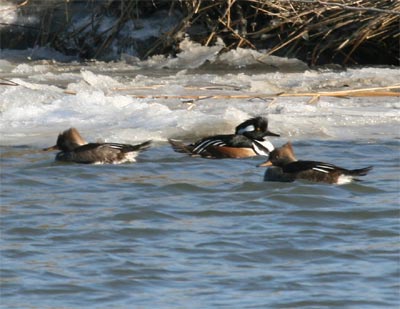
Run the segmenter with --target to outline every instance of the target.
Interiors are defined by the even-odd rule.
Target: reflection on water
[[[399,304],[398,291],[398,235],[399,225],[398,216],[399,188],[398,143],[382,139],[373,144],[357,141],[308,141],[295,144],[298,156],[318,159],[353,168],[374,164],[374,169],[363,182],[341,186],[314,184],[305,182],[285,183],[266,183],[262,181],[264,169],[255,167],[263,159],[215,160],[191,158],[175,153],[166,144],[157,144],[138,158],[138,163],[121,165],[76,165],[54,163],[54,154],[38,152],[36,147],[1,147],[1,249],[2,306],[24,308],[36,307],[45,308],[129,307],[196,308],[224,306],[235,307],[304,307],[355,308],[366,307],[395,307]]]

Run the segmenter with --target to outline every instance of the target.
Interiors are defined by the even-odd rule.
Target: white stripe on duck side
[[[195,153],[199,153],[203,152],[206,148],[212,145],[215,146],[223,146],[226,144],[222,141],[220,140],[216,140],[210,139],[212,140],[206,140],[202,142],[197,146],[193,149],[194,154]]]
[[[335,169],[335,167],[330,165],[317,165],[311,169],[313,169],[313,170],[325,173],[327,173],[327,174],[331,171]]]
[[[327,174],[330,172],[323,169],[315,167],[313,167],[312,170],[318,171],[323,173],[327,173]]]
[[[103,145],[105,146],[116,149],[122,149],[124,145],[123,144],[113,143],[107,143]]]

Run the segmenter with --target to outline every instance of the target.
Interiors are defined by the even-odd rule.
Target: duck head
[[[68,151],[71,151],[83,145],[87,144],[87,143],[80,134],[75,128],[71,128],[59,134],[57,140],[56,145],[46,148],[42,149],[45,151],[56,150]]]
[[[269,136],[281,136],[268,130],[268,123],[267,119],[260,116],[257,117],[249,119],[237,126],[235,130],[235,134],[240,134],[245,136],[251,139],[262,141],[264,140],[264,137]]]
[[[292,162],[297,161],[293,149],[292,144],[289,142],[282,146],[273,150],[269,155],[268,161],[265,162],[257,166],[262,166],[266,167],[271,166],[275,166],[282,167]]]

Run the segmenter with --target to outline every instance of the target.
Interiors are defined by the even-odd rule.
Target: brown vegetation
[[[238,47],[268,50],[266,54],[299,58],[312,65],[329,63],[352,64],[390,64],[399,65],[400,19],[400,1],[392,0],[237,0],[212,1],[192,0],[126,0],[90,1],[66,0],[50,1],[54,4],[49,7],[49,1],[29,0],[16,2],[21,13],[27,12],[31,6],[43,5],[47,8],[41,14],[40,28],[35,38],[35,43],[41,45],[48,44],[65,53],[78,54],[83,58],[100,58],[117,38],[123,26],[129,21],[143,19],[162,10],[166,12],[178,12],[183,16],[173,29],[164,32],[157,38],[143,42],[133,42],[142,58],[156,54],[177,53],[178,43],[186,33],[194,40],[206,45],[212,45],[219,36],[224,42],[227,50]],[[71,20],[71,14],[75,14],[74,6],[85,4],[85,8],[93,14],[91,20],[68,32],[64,31]],[[91,35],[87,34],[88,29],[99,29],[103,16],[114,16],[114,23],[102,32]],[[71,41],[76,41],[72,49],[69,45]]]

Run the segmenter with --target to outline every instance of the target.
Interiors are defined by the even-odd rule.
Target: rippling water
[[[1,146],[2,207],[1,222],[1,307],[6,308],[194,308],[215,307],[244,308],[398,308],[399,302],[399,140],[380,139],[373,142],[363,140],[331,141],[311,140],[294,142],[295,148],[302,158],[317,159],[352,168],[375,165],[363,182],[341,186],[314,184],[305,182],[285,183],[267,183],[262,181],[264,170],[255,166],[263,159],[213,160],[187,157],[173,152],[166,143],[160,143],[141,155],[136,164],[114,165],[81,165],[54,163],[54,154],[44,153],[32,146]]]

